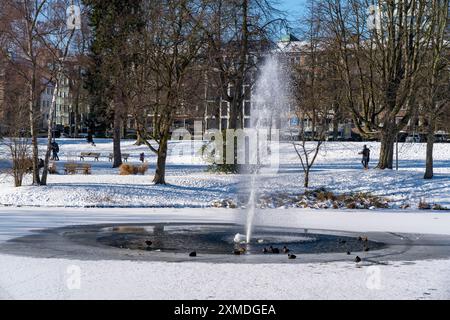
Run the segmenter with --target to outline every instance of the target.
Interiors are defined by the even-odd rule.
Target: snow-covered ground
[[[232,264],[142,262],[130,261],[85,261],[62,259],[41,259],[0,254],[0,298],[9,299],[212,299],[420,299],[450,299],[450,260],[400,261],[377,265],[365,264],[358,266],[350,260],[345,262],[291,264]],[[1,208],[0,213],[0,242],[27,234],[32,230],[48,227],[79,224],[167,221],[235,222],[243,220],[239,210],[213,209],[119,209]],[[279,210],[265,210],[258,221],[262,225],[316,228],[321,227],[332,230],[376,231],[433,233],[450,235],[450,216],[436,213],[398,212],[367,212],[357,211],[346,214],[330,211],[318,211],[291,209],[280,214]]]
[[[194,154],[180,153],[181,146],[186,146],[187,142],[171,142],[172,154],[168,158],[167,178],[168,186],[154,186],[152,180],[156,159],[146,146],[135,146],[133,141],[123,141],[122,152],[131,154],[130,163],[138,163],[139,153],[144,152],[151,168],[145,176],[119,176],[117,169],[112,169],[111,164],[106,157],[112,150],[112,140],[98,140],[95,147],[88,144],[83,140],[59,139],[61,161],[57,164],[60,174],[50,176],[48,187],[32,187],[28,176],[24,188],[13,188],[11,177],[0,173],[0,205],[17,206],[50,206],[73,207],[105,206],[128,207],[210,207],[215,200],[228,199],[235,199],[245,190],[249,179],[245,176],[206,173],[206,164],[198,154],[199,144],[192,147]],[[424,168],[425,144],[400,143],[399,152],[400,171],[374,169],[367,171],[361,170],[359,153],[364,143],[343,142],[325,143],[311,175],[311,188],[325,187],[330,190],[338,193],[353,192],[368,192],[394,200],[393,205],[397,207],[407,203],[414,209],[422,199],[429,203],[436,203],[450,208],[450,144],[436,144],[434,157],[436,177],[432,180],[426,181],[422,179]],[[291,144],[283,142],[279,147],[280,166],[277,174],[263,176],[259,181],[259,190],[267,194],[280,192],[298,194],[303,192],[303,174],[296,154]],[[103,154],[99,162],[88,161],[92,166],[92,175],[63,175],[63,166],[66,161],[78,161],[77,155],[81,152],[97,152]],[[379,150],[379,142],[367,143],[372,151],[372,167],[376,166]],[[7,150],[3,145],[0,150],[0,167],[8,167]]]
[[[450,299],[450,260],[388,261],[381,265],[355,265],[350,258],[348,262],[286,264],[232,264],[140,262],[134,261],[82,261],[70,259],[34,258],[0,254],[0,298],[65,299],[275,299]],[[112,150],[111,140],[98,140],[95,147],[86,144],[84,140],[59,140],[61,160],[57,165],[61,174],[65,161],[77,161],[79,152],[100,152],[103,156],[99,162],[86,161],[92,165],[92,175],[51,175],[48,187],[32,187],[28,176],[25,187],[13,188],[11,176],[0,174],[0,206],[0,242],[29,234],[33,230],[79,224],[173,222],[245,222],[245,210],[207,208],[219,199],[235,199],[247,190],[249,177],[208,173],[204,162],[198,155],[180,154],[178,148],[168,159],[167,186],[156,186],[151,183],[156,158],[145,146],[137,147],[132,140],[122,142],[123,152],[132,154],[129,163],[138,163],[139,154],[144,151],[151,170],[144,176],[119,176],[117,169],[112,169],[106,157]],[[375,211],[353,210],[269,209],[258,211],[255,222],[261,225],[361,232],[379,231],[383,232],[444,235],[450,235],[450,215],[447,211],[435,212],[415,210],[420,200],[450,207],[450,144],[437,144],[435,154],[436,178],[430,181],[422,180],[425,152],[425,144],[400,144],[400,171],[361,170],[359,151],[364,143],[326,143],[311,174],[311,188],[325,187],[337,193],[352,192],[368,192],[394,200],[394,209]],[[281,165],[278,174],[261,176],[259,188],[264,193],[303,193],[303,174],[291,144],[285,143],[279,147]],[[6,169],[9,165],[6,147],[0,145],[0,169]],[[367,143],[372,150],[372,167],[376,164],[379,150],[379,143]],[[401,204],[411,204],[411,210],[396,210]],[[171,142],[171,147],[181,146],[187,142]],[[123,207],[119,208],[85,208],[90,207]]]
[[[9,299],[179,299],[193,300],[198,299],[242,299],[263,300],[267,299],[284,300],[309,299],[450,299],[450,283],[448,273],[450,261],[422,261],[411,263],[398,262],[373,268],[364,267],[358,268],[352,263],[305,264],[285,265],[242,265],[224,264],[135,262],[129,261],[77,261],[57,259],[39,259],[5,256],[0,255],[0,298]],[[80,272],[79,285],[73,278]]]

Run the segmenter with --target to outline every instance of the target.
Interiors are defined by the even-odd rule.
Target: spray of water
[[[246,238],[247,244],[251,241],[257,208],[258,196],[262,178],[268,175],[278,172],[278,163],[274,163],[275,158],[271,147],[277,142],[277,129],[286,125],[286,117],[288,105],[288,80],[281,64],[277,56],[267,56],[261,68],[256,84],[252,93],[251,124],[252,129],[256,130],[258,137],[257,150],[250,150],[250,163],[257,163],[251,175],[249,185],[250,193],[247,207]]]

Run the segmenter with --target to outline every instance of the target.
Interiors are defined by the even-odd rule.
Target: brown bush
[[[135,175],[139,174],[143,175],[147,172],[148,168],[149,167],[147,163],[145,163],[141,165],[136,165],[122,164],[119,168],[119,174],[122,175]]]
[[[330,192],[326,192],[326,196],[328,200],[330,200],[335,201],[336,199],[336,197],[334,193],[329,191]]]
[[[138,174],[145,175],[145,174],[148,170],[149,166],[148,163],[143,163],[143,164],[138,166],[137,168]]]
[[[13,168],[17,169],[22,170],[28,173],[31,173],[33,169],[33,162],[31,158],[20,158],[18,159],[14,159],[13,162]]]
[[[418,208],[421,210],[429,210],[431,209],[431,205],[428,203],[423,199],[421,199],[419,203]]]
[[[316,199],[319,201],[324,201],[326,200],[326,196],[325,193],[320,192],[320,193],[317,194]]]
[[[355,202],[352,202],[348,203],[346,207],[349,209],[355,209],[357,208],[357,204]]]
[[[119,168],[119,174],[122,175],[129,175],[133,174],[133,166],[128,164],[122,164]]]

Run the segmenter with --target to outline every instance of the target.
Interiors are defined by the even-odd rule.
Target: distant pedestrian
[[[58,161],[59,161],[59,155],[58,157],[59,150],[59,146],[57,142],[55,141],[53,142],[52,143],[51,148],[52,152],[52,156],[51,160]]]
[[[368,145],[364,145],[364,147],[362,151],[358,154],[362,155],[362,164],[365,170],[367,170],[369,169],[370,155],[370,149],[366,146]]]
[[[93,139],[93,136],[90,130],[88,133],[87,140],[87,142],[91,144],[92,146],[96,146],[95,143]]]
[[[140,160],[143,164],[145,159],[145,154],[143,153],[141,153],[140,156]]]

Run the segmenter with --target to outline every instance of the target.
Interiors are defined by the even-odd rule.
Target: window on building
[[[228,123],[227,119],[221,119],[221,123],[222,127],[221,128],[222,130],[227,128],[227,123]]]
[[[251,102],[249,101],[245,101],[244,104],[244,115],[246,116],[250,116],[251,110]]]
[[[227,116],[228,114],[228,103],[225,101],[224,100],[221,104],[221,115],[223,116]]]
[[[251,87],[247,85],[245,86],[244,87],[244,99],[247,100],[251,100]]]

